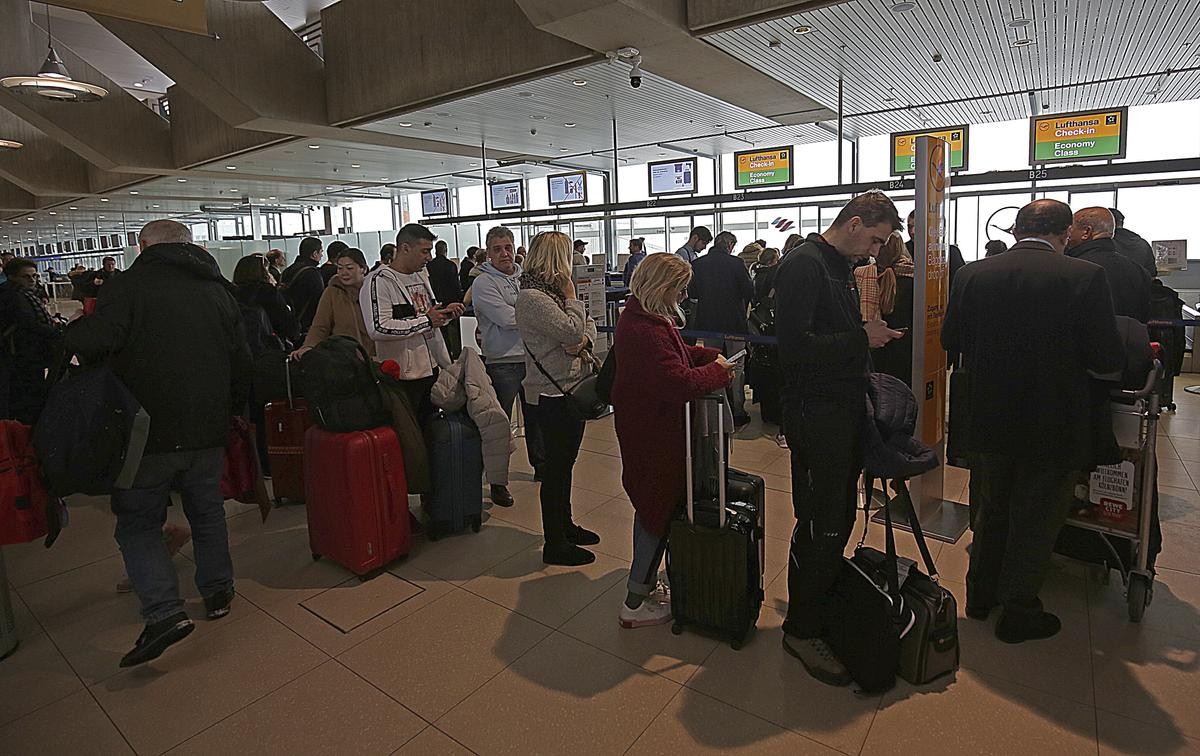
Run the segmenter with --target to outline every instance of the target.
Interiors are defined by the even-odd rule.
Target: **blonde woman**
[[[526,371],[523,383],[526,399],[536,414],[546,452],[542,468],[540,498],[544,538],[543,561],[547,564],[577,566],[594,562],[595,555],[581,546],[599,544],[599,536],[573,523],[571,507],[572,472],[583,437],[585,423],[564,394],[596,369],[590,351],[597,335],[596,323],[587,316],[582,302],[577,298],[572,278],[572,246],[570,238],[561,232],[542,232],[532,240],[520,280],[520,290],[515,303],[516,322],[525,348]]]
[[[623,464],[623,485],[635,509],[634,554],[627,587],[628,594],[618,616],[622,627],[632,628],[665,623],[671,619],[669,599],[658,585],[658,572],[665,549],[669,522],[686,496],[686,447],[684,417],[686,403],[730,384],[735,368],[718,350],[686,345],[678,333],[684,319],[680,306],[692,277],[692,267],[678,256],[650,255],[635,270],[631,283],[631,292],[616,329],[617,370],[612,393],[616,428]]]
[[[913,321],[913,308],[914,264],[899,233],[893,233],[881,248],[874,263],[857,268],[854,273],[859,291],[861,312],[864,322],[878,318],[884,320],[890,329],[902,331],[905,335],[871,351],[875,371],[889,374],[911,385],[912,360],[910,331]]]

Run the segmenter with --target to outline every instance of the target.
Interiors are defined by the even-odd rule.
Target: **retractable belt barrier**
[[[742,341],[747,343],[777,346],[778,342],[777,337],[752,334],[734,334],[684,329],[679,332],[682,337],[700,340],[723,340],[728,339]],[[597,331],[601,333],[615,333],[615,328],[610,326],[597,326]]]

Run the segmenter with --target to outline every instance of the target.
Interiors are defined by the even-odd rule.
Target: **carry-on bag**
[[[427,529],[428,538],[435,540],[441,536],[462,531],[469,525],[474,532],[478,532],[482,522],[483,492],[483,457],[482,442],[478,429],[465,412],[447,413],[440,410],[426,423],[425,434],[432,474],[432,493],[423,497],[427,514],[430,519]]]
[[[391,416],[383,401],[378,380],[369,355],[357,340],[344,336],[331,336],[315,346],[300,359],[300,382],[314,422],[325,430],[343,432],[372,429],[391,423]]]
[[[258,505],[262,521],[265,522],[271,509],[271,501],[267,492],[255,443],[256,427],[241,416],[233,416],[226,443],[224,468],[220,483],[222,496],[239,502]]]
[[[306,472],[306,504],[310,545],[314,560],[325,557],[361,576],[381,569],[410,550],[411,538],[407,493],[402,452],[394,430],[386,427],[338,434],[314,426],[306,432],[305,452],[308,459],[321,460],[323,464],[310,466]]]
[[[287,400],[269,402],[264,409],[266,428],[267,451],[272,479],[272,488],[276,504],[287,502],[303,502],[305,498],[305,455],[305,434],[311,424],[310,416],[306,403],[293,395],[294,388],[291,381],[290,362],[284,362],[284,371]]]
[[[680,634],[686,626],[694,626],[728,640],[732,648],[739,649],[757,620],[763,599],[764,517],[765,485],[760,477],[728,470],[724,394],[709,395],[694,403],[703,418],[714,418],[714,423],[699,422],[702,431],[693,436],[693,402],[685,408],[686,461],[688,478],[685,517],[671,522],[667,553],[667,569],[670,582],[673,620],[672,632]]]
[[[50,498],[42,481],[31,439],[31,428],[16,421],[0,420],[0,546],[29,542],[46,535],[49,529],[47,516]],[[6,589],[0,585],[0,593]]]

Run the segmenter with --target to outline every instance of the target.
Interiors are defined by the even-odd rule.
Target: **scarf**
[[[878,275],[880,312],[885,315],[893,313],[895,305],[897,286],[896,279],[897,275],[912,277],[914,272],[914,265],[912,259],[905,254],[897,260],[892,266],[883,269]]]
[[[561,309],[565,312],[567,308],[565,299],[561,292],[558,288],[541,277],[530,273],[522,273],[519,280],[521,290],[529,289],[541,292],[552,298]]]

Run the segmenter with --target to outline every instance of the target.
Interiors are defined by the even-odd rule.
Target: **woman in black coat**
[[[252,323],[245,323],[252,353],[256,356],[265,348],[274,347],[285,350],[299,340],[299,323],[280,291],[273,284],[268,269],[268,260],[262,255],[255,254],[242,257],[235,268],[233,279],[236,300],[243,308],[258,307],[264,311],[273,333],[256,336]],[[272,343],[271,335],[284,343]],[[267,341],[262,345],[257,345],[254,341]]]

